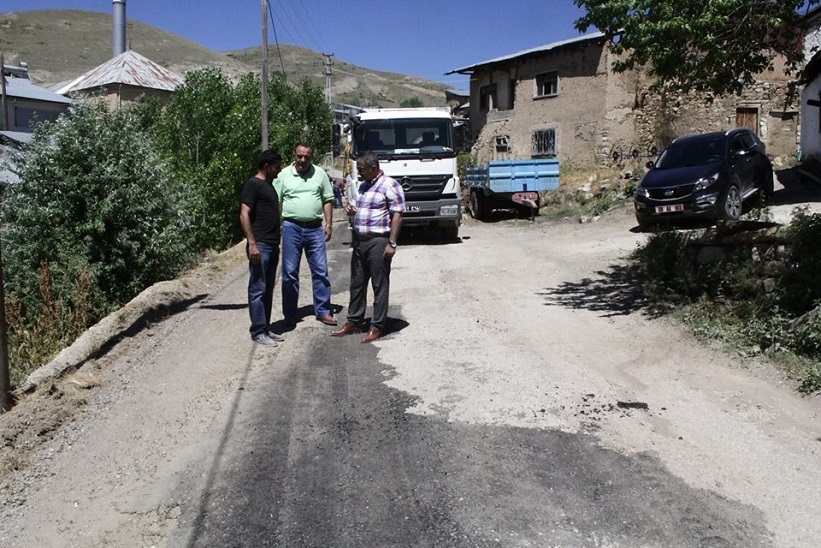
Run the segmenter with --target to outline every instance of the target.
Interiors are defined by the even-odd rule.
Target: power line
[[[270,2],[269,1],[268,6],[269,17],[271,21],[277,53],[279,60],[283,76],[287,81],[287,75],[284,66],[284,64],[277,36],[276,27]],[[267,43],[263,46],[267,49],[268,45]]]

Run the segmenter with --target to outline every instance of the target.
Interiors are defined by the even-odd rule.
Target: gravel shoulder
[[[772,547],[812,547],[821,535],[821,504],[819,399],[797,395],[795,387],[766,361],[745,359],[700,345],[675,323],[646,316],[638,305],[635,290],[623,276],[623,258],[647,236],[630,230],[635,224],[630,208],[623,206],[593,222],[504,220],[487,224],[465,220],[461,243],[433,245],[411,237],[401,244],[391,275],[393,332],[373,345],[387,386],[412,398],[406,414],[463,426],[502,427],[519,432],[585,434],[610,453],[655,463],[690,489],[739,505],[736,527],[763,527]],[[265,352],[248,341],[244,293],[247,274],[240,245],[177,282],[181,285],[144,296],[155,308],[169,294],[185,304],[149,321],[125,320],[117,325],[116,343],[86,360],[80,371],[46,383],[0,421],[4,446],[0,455],[0,543],[4,546],[177,546],[187,513],[210,485],[209,460],[224,449],[225,431],[242,427],[248,419],[236,412],[243,391],[278,371],[287,370],[327,337],[319,322],[303,321],[279,348]],[[347,305],[346,277],[348,251],[342,241],[331,253],[337,304]],[[344,224],[338,221],[335,238],[345,241]],[[691,545],[719,546],[700,538]],[[582,474],[572,467],[562,473]]]

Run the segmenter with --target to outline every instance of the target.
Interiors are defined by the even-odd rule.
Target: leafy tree
[[[143,122],[129,111],[109,112],[103,102],[75,103],[71,115],[37,125],[28,153],[22,156],[17,169],[22,182],[5,186],[1,213],[3,224],[3,247],[7,293],[21,301],[25,310],[32,312],[54,303],[42,303],[42,268],[47,265],[51,296],[64,300],[73,292],[77,280],[89,277],[91,287],[92,319],[129,300],[146,287],[158,281],[173,277],[191,257],[186,247],[189,236],[187,217],[179,207],[181,186],[175,184],[167,165],[159,156],[149,133],[140,127]]]
[[[220,249],[242,237],[237,220],[239,189],[252,170],[260,151],[261,133],[261,80],[257,75],[247,74],[233,85],[219,69],[209,68],[187,73],[185,84],[176,90],[167,108],[157,123],[156,131],[181,183],[186,185],[185,205],[195,226],[194,248],[201,250],[211,248]],[[295,87],[279,76],[275,76],[268,83],[269,125],[269,146],[287,158],[298,140],[311,143],[318,156],[331,148],[330,130],[332,119],[321,89],[307,80]]]
[[[614,62],[613,69],[618,72],[644,66],[655,80],[655,88],[671,87],[722,94],[737,90],[739,79],[750,83],[756,75],[770,67],[775,55],[786,57],[788,69],[793,70],[803,61],[801,42],[803,34],[803,19],[798,10],[805,5],[817,4],[819,0],[726,0],[716,1],[694,0],[573,0],[577,6],[588,12],[574,23],[582,33],[591,27],[599,28],[612,43],[612,51],[621,57]]]
[[[417,97],[412,97],[410,98],[404,99],[400,101],[400,107],[405,108],[416,108],[424,106],[422,100]]]

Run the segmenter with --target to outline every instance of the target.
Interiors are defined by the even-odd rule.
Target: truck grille
[[[450,175],[436,175],[432,176],[423,176],[403,177],[397,179],[404,191],[406,201],[414,201],[435,200],[440,199],[445,186],[450,178]]]

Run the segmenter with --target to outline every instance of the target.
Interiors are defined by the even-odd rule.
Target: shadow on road
[[[556,287],[542,289],[537,294],[546,298],[545,306],[562,306],[573,309],[584,309],[601,313],[605,317],[622,316],[641,311],[654,316],[647,307],[647,302],[640,290],[641,285],[633,269],[624,265],[613,265],[606,271],[597,271],[597,279],[585,278],[577,282],[565,282]]]
[[[783,188],[779,189],[777,188],[770,200],[770,205],[783,205],[798,204],[810,202],[821,202],[821,184],[813,181],[800,173],[797,168],[790,168],[777,171],[775,173],[777,180]]]

